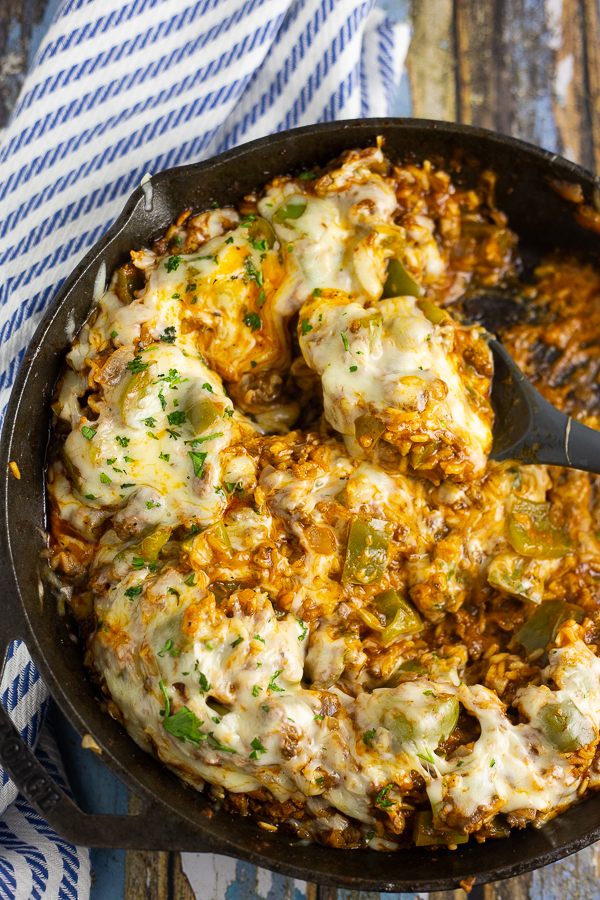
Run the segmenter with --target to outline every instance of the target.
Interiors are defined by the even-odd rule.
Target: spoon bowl
[[[513,459],[525,464],[546,464],[562,466],[600,474],[600,432],[584,425],[558,410],[541,395],[528,380],[507,351],[495,337],[489,335],[487,340],[494,359],[494,373],[491,398],[495,416],[492,448],[489,459],[497,461]]]

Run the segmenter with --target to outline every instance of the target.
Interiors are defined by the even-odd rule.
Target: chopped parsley
[[[110,477],[104,473],[100,473],[100,479],[101,483],[109,485],[113,483]]]
[[[280,692],[284,692],[285,689],[280,687],[275,684],[275,679],[279,677],[282,674],[283,670],[278,670],[271,678],[269,682],[268,689],[272,691]]]
[[[142,421],[144,421],[144,425],[149,428],[153,428],[156,427],[156,419],[153,417],[149,417]]]
[[[167,415],[167,419],[170,426],[181,426],[185,423],[186,419],[186,412],[182,410],[177,410],[172,412]]]
[[[229,747],[223,744],[215,737],[213,732],[210,732],[208,738],[209,742],[213,747],[215,749],[223,752],[236,753],[235,749]]]
[[[321,296],[322,292],[322,289],[316,288],[315,288],[312,293],[312,296],[316,297]]]
[[[257,759],[259,758],[258,754],[261,753],[263,754],[267,752],[266,748],[263,746],[258,737],[255,737],[251,743],[253,751],[250,755],[250,759]]]
[[[270,711],[270,707],[267,705],[263,705],[262,707],[263,711],[268,712]]]
[[[260,636],[259,634],[255,634],[253,637],[254,640],[257,640],[263,643],[263,645],[266,645],[265,639]]]
[[[349,371],[352,372],[358,371],[357,370],[358,366],[356,365],[352,365],[354,366],[349,367]]]
[[[206,452],[194,451],[188,451],[188,455],[189,455],[191,459],[193,464],[194,474],[197,477],[201,477],[203,473],[204,469],[204,463],[208,454]]]
[[[133,556],[132,561],[132,567],[135,569],[139,569],[143,568],[146,564],[146,563],[145,559],[138,557]]]
[[[180,594],[176,589],[172,587],[168,587],[168,593],[175,595],[178,599],[179,601],[180,595]]]
[[[166,731],[179,740],[183,742],[188,742],[198,747],[201,741],[207,740],[207,735],[199,729],[203,723],[188,707],[182,706],[175,715],[169,715],[166,709],[163,721],[163,726]]]
[[[301,325],[301,333],[303,336],[307,334],[311,331],[313,330],[313,328],[309,323],[309,321],[307,317],[306,319],[304,319]]]
[[[252,333],[262,328],[262,322],[260,316],[255,312],[252,312],[244,314],[243,321],[246,326],[250,328]]]
[[[226,408],[223,413],[222,418],[229,418],[233,416],[234,412],[233,406],[229,408]]]
[[[168,326],[165,330],[160,336],[160,340],[166,343],[171,344],[175,343],[176,337],[176,330],[175,326]]]
[[[245,258],[244,263],[247,279],[255,281],[258,287],[262,287],[263,280],[261,271],[255,268],[251,255],[250,255]],[[263,250],[267,250],[266,240],[261,242],[257,242],[251,241],[252,245],[256,249]],[[261,243],[265,246],[258,246],[257,243]]]
[[[349,346],[348,341],[344,333],[341,333],[341,337],[344,345],[345,351],[349,351]]]
[[[252,692],[252,696],[257,698],[259,693],[262,689],[262,687],[258,685],[254,685]]]
[[[212,386],[209,383],[205,382],[202,386],[203,391],[204,390],[206,390],[210,393],[214,393]]]
[[[313,180],[317,178],[317,177],[314,173],[310,171],[305,171],[307,172],[302,172],[299,176],[299,180]]]
[[[142,361],[141,357],[135,356],[133,360],[130,360],[127,364],[127,369],[134,373],[138,373],[143,371],[149,367],[149,363]]]
[[[159,459],[161,459],[167,462],[171,461],[170,460],[170,454],[166,454],[161,451],[159,455]]]
[[[120,436],[116,436],[116,440],[120,445],[120,446],[124,448],[127,447],[130,442],[130,438]]]
[[[178,255],[172,255],[165,263],[165,267],[168,272],[176,271],[181,261],[181,257]]]
[[[298,636],[298,639],[301,643],[305,639],[308,632],[308,627],[302,620],[298,619],[296,620],[302,631],[301,635]]]
[[[112,331],[110,335],[111,338],[115,338],[118,336],[118,332],[116,331]]]
[[[244,638],[240,635],[233,643],[232,641],[231,647],[234,648],[238,646],[242,641],[243,643]]]
[[[88,426],[84,426],[81,430],[82,435],[88,440],[92,440],[96,434],[96,430]]]
[[[135,596],[139,595],[142,591],[142,585],[137,585],[128,588],[125,592],[125,596],[129,599],[133,599]]]
[[[376,732],[376,728],[374,728],[370,731],[368,731],[363,734],[363,743],[372,750],[372,741],[374,737]]]
[[[173,429],[169,428],[165,429],[169,435],[172,439],[176,439],[182,436],[181,435],[181,434]]]
[[[173,657],[176,657],[180,655],[181,651],[176,649],[174,646],[174,643],[172,639],[168,639],[165,644],[162,650],[158,652],[158,657],[163,657],[167,653]]]
[[[192,572],[188,578],[184,581],[184,584],[191,587],[196,586],[195,583],[194,579],[196,574]]]
[[[376,796],[375,805],[379,808],[383,810],[391,808],[394,804],[393,800],[388,800],[387,795],[393,785],[389,784],[381,789]]]
[[[426,753],[425,755],[419,754],[415,754],[421,759],[422,759],[432,765],[435,765],[435,761],[431,755],[431,751],[427,748],[426,749]]]
[[[205,675],[201,672],[199,672],[199,683],[200,693],[202,694],[206,693],[211,690],[212,686],[208,681]]]

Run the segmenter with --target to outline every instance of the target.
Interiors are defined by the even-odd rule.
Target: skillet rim
[[[365,133],[348,140],[347,147],[361,146],[378,133],[385,135],[387,129],[400,127],[408,132],[431,131],[456,138],[463,136],[480,141],[485,145],[505,148],[507,152],[514,151],[546,168],[549,176],[573,179],[592,187],[599,182],[592,174],[576,164],[518,139],[470,126],[431,120],[430,119],[361,119],[312,125],[273,135],[236,147],[206,161],[168,169],[151,178],[155,197],[160,196],[160,188],[181,177],[197,177],[229,162],[245,158],[292,143],[295,139],[333,132]],[[8,461],[13,458],[13,429],[4,428],[0,450],[2,478],[0,489],[3,511],[0,540],[4,550],[1,573],[3,583],[13,582],[15,587],[9,619],[19,635],[24,637],[33,658],[59,707],[81,734],[90,731],[83,714],[75,707],[46,658],[39,644],[22,594],[14,559],[11,531],[13,485],[7,471]],[[127,228],[144,200],[144,191],[139,187],[133,191],[119,216],[105,234],[87,253],[65,281],[46,311],[25,353],[25,360],[32,364],[20,366],[8,405],[5,421],[16,422],[23,413],[21,403],[44,348],[44,341],[76,287],[98,262],[103,253]],[[600,837],[600,814],[596,825],[582,837],[569,840],[565,829],[552,825],[557,822],[566,824],[568,815],[596,800],[600,808],[600,793],[544,826],[551,849],[518,863],[507,863],[474,875],[477,884],[522,873],[552,862],[580,849]],[[355,878],[318,871],[321,883],[367,890],[441,890],[455,887],[472,872],[454,872],[442,878],[422,880]],[[198,827],[199,843],[209,840],[209,846],[201,848],[244,858],[297,878],[314,879],[316,856],[324,854],[311,844],[312,861],[303,867],[260,857],[260,853],[240,846],[231,836],[211,835],[212,828]],[[151,797],[146,786],[106,748],[103,759],[117,776],[136,793]],[[441,859],[411,849],[423,861],[436,862],[439,869],[454,868],[443,865],[458,853],[444,852]],[[347,854],[324,848],[330,869],[335,858],[342,868]],[[392,869],[394,861],[402,859],[397,854],[378,854],[378,860],[389,859],[391,864],[380,868]],[[553,837],[551,831],[565,831],[565,837]],[[164,769],[144,752],[145,759]],[[21,610],[14,610],[18,594]],[[179,816],[189,822],[190,817],[178,811]],[[354,856],[371,851],[353,851]],[[231,821],[241,825],[237,817],[231,817]],[[166,808],[173,812],[172,805],[165,803]],[[241,840],[246,839],[240,826]],[[154,797],[161,804],[165,798]]]

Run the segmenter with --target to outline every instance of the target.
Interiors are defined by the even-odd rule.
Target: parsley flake
[[[178,255],[172,255],[165,263],[165,267],[168,272],[176,271],[182,258]]]

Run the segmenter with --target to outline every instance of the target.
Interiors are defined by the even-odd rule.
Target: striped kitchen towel
[[[0,418],[4,416],[7,400],[26,347],[42,315],[67,274],[110,225],[144,174],[203,159],[258,136],[320,121],[390,114],[409,41],[408,25],[391,20],[368,0],[79,0],[63,0],[39,49],[8,127],[0,137]],[[22,800],[4,773],[0,773],[0,898],[86,898],[90,891],[88,852],[64,844]],[[29,745],[35,745],[43,722],[47,693],[24,646],[14,643],[2,677],[2,700]],[[53,773],[57,771],[45,739],[36,752]]]

